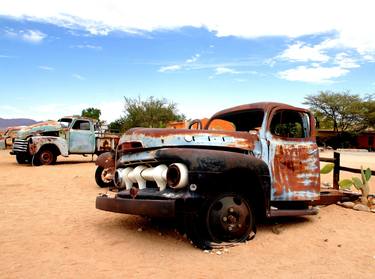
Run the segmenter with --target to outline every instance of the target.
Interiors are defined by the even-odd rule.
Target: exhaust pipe
[[[167,173],[168,167],[165,165],[159,165],[159,166],[152,168],[145,169],[141,174],[143,178],[149,181],[155,181],[160,190],[161,191],[165,189],[166,188],[167,180]]]
[[[180,189],[184,187],[188,184],[188,171],[187,167],[183,164],[179,163],[173,163],[175,164],[171,164],[168,168],[167,175],[167,182],[170,187],[174,189]]]
[[[129,167],[122,169],[117,169],[115,173],[115,178],[114,180],[117,187],[122,188],[131,189],[134,183],[137,183],[139,189],[146,189],[146,181],[155,181],[160,191],[163,191],[166,187],[167,183],[171,188],[178,189],[185,187],[188,183],[188,171],[187,167],[183,164],[179,163],[174,163],[168,167],[163,164],[156,167],[147,168],[146,166],[140,165],[134,168]]]

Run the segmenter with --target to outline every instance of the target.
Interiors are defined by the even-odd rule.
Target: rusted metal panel
[[[259,140],[257,135],[252,134],[245,132],[233,132],[217,131],[195,130],[157,129],[135,128],[127,131],[120,139],[119,144],[120,145],[126,142],[131,142],[133,141],[141,143],[143,148],[153,148],[171,146],[205,146],[234,148],[243,149],[248,151],[254,149],[255,142]]]
[[[97,157],[95,164],[104,168],[105,169],[110,168],[114,168],[115,166],[115,154],[111,152],[106,152],[102,154]]]
[[[320,181],[318,149],[315,143],[311,142],[309,143],[287,142],[283,141],[279,142],[275,140],[271,142],[269,148],[270,164],[272,183],[271,200],[314,200],[319,198],[320,188]]]
[[[105,134],[98,137],[97,140],[96,148],[98,152],[105,152],[113,150],[115,150],[116,147],[119,141],[119,137],[116,135],[109,135]]]
[[[13,142],[14,140],[17,136],[18,131],[26,127],[27,126],[15,126],[13,127],[8,127],[7,129],[4,133],[0,138],[0,150],[6,149],[8,148],[12,148]]]
[[[65,140],[59,137],[45,136],[33,136],[32,141],[29,145],[29,152],[31,155],[35,155],[40,149],[41,147],[45,145],[50,144],[54,145],[59,149],[62,156],[67,156],[69,155],[67,143]]]
[[[18,132],[17,137],[21,139],[24,139],[30,136],[36,135],[40,135],[47,132],[59,132],[62,128],[59,122],[55,121],[47,121],[28,126],[22,129]]]
[[[349,192],[344,191],[335,189],[324,189],[326,190],[320,192],[320,198],[312,203],[312,205],[325,205],[336,204],[337,202],[354,201],[359,199],[361,195],[359,193]]]
[[[71,129],[69,133],[69,152],[72,153],[86,153],[90,154],[94,153],[95,149],[95,135],[92,131],[88,130],[89,131],[83,130],[75,130]]]

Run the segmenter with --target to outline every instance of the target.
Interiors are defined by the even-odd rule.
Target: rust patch
[[[110,152],[106,152],[102,154],[96,159],[96,160],[95,164],[104,168],[105,169],[110,168],[114,168],[115,166],[115,164],[114,153]]]
[[[272,188],[273,199],[278,200],[313,200],[319,197],[320,185],[319,162],[319,158],[315,155],[317,146],[313,145],[293,144],[286,144],[282,145],[276,145],[272,165],[273,189]]]

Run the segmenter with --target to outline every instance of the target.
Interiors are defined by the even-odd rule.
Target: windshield
[[[68,128],[72,121],[72,119],[68,118],[61,118],[63,119],[59,119],[58,121],[61,125],[63,128]]]
[[[218,130],[217,127],[220,120],[221,126],[227,127],[222,130],[241,131],[247,131],[245,132],[254,131],[258,131],[262,125],[264,116],[264,111],[259,109],[255,110],[249,110],[240,112],[236,112],[225,115],[219,116],[216,118],[210,120],[208,127],[209,130]]]

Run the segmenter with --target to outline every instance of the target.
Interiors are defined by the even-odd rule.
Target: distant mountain
[[[0,130],[4,130],[8,127],[14,126],[18,126],[25,125],[25,126],[37,123],[38,122],[32,119],[22,118],[6,119],[0,118]]]

